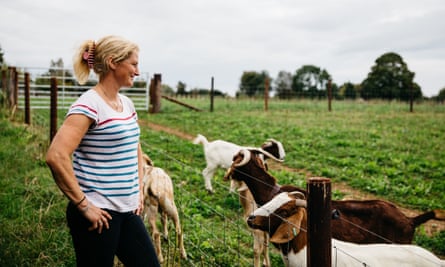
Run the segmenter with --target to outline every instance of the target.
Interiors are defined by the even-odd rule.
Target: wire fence
[[[227,242],[227,238],[222,237],[214,232],[216,232],[211,225],[201,225],[193,219],[195,218],[180,211],[182,223],[184,228],[202,229],[200,233],[187,233],[190,238],[193,234],[199,241],[199,234],[212,237],[208,241],[216,246],[226,248],[226,253],[237,260],[235,266],[253,266],[253,258],[251,254],[242,254],[238,248],[246,244],[238,243],[233,247],[233,243]],[[238,240],[245,236],[252,238],[252,233],[248,230],[245,222],[241,215],[236,221],[228,217],[222,212],[214,208],[214,203],[199,197],[193,192],[182,187],[178,187],[175,195],[181,203],[181,198],[190,198],[199,203],[199,205],[206,208],[212,213],[212,217],[218,217],[224,220],[224,228],[216,231],[233,233],[235,232],[239,235]],[[199,242],[194,242],[187,238],[184,239],[187,248],[200,252],[200,257],[192,259],[188,259],[187,262],[191,266],[224,266],[224,264],[220,265],[214,255],[202,249]],[[168,151],[163,150],[158,147],[151,147],[155,150],[171,164],[175,163],[180,165],[183,173],[191,172],[198,176],[201,175],[201,170],[171,156]],[[369,263],[365,259],[355,256],[355,251],[349,251],[337,245],[336,240],[332,240],[334,263],[338,258],[338,254],[343,254],[343,256],[351,259],[360,266],[373,266]],[[359,225],[340,216],[339,219],[349,224],[351,228],[356,228],[360,231],[364,231],[376,236],[381,239],[381,243],[386,243],[395,245],[392,241]],[[226,183],[222,183],[215,179],[213,182],[217,188],[229,191],[230,187]],[[432,266],[437,266],[429,259],[419,253],[417,256],[432,264]],[[275,215],[294,227],[300,227],[277,214]],[[173,266],[178,266],[178,261],[174,262],[175,257],[169,260]],[[263,182],[257,178],[249,175],[248,173],[243,173],[251,179]],[[168,248],[174,248],[176,244],[169,241]],[[148,143],[142,141],[142,146],[149,147]],[[301,231],[308,232],[306,228],[300,228]],[[205,263],[198,261],[205,258]],[[187,208],[187,206],[179,205],[183,208]],[[238,199],[238,193],[234,193]],[[271,244],[263,244],[268,247]],[[264,186],[270,186],[265,183]],[[274,253],[278,253],[275,249]],[[440,263],[436,265],[441,266]]]

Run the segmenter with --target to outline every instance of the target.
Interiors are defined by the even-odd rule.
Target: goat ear
[[[303,218],[303,214],[302,210],[298,210],[300,211],[296,213],[289,217],[284,221],[281,224],[272,236],[271,235],[270,241],[273,243],[279,244],[286,243],[290,241],[297,236],[300,231],[301,223],[301,222]]]
[[[224,175],[223,180],[226,181],[231,180],[231,176],[233,172],[233,168],[231,167],[229,167],[226,171]]]
[[[262,167],[261,168],[266,170],[267,172],[267,165],[263,163],[265,163],[264,159],[264,155],[263,154],[259,154],[256,158],[255,156],[255,161],[257,162],[258,166]]]

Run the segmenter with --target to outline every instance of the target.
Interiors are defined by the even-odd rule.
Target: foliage
[[[174,89],[171,87],[165,84],[161,84],[161,90],[162,94],[167,95],[173,95],[174,93]]]
[[[339,95],[344,99],[356,99],[357,97],[357,93],[356,86],[350,82],[346,82],[348,83],[344,83],[339,89]]]
[[[393,52],[388,52],[376,59],[375,63],[367,77],[362,83],[361,88],[362,86],[361,96],[365,99],[381,99],[392,100],[394,99],[407,101],[411,99],[411,95],[415,99],[421,98],[422,94],[419,85],[413,82],[415,73],[410,71],[400,55]]]
[[[4,52],[0,44],[0,66],[3,65],[4,61]]]
[[[324,69],[320,69],[320,68],[313,65],[305,65],[298,69],[293,77],[292,82],[292,89],[298,97],[307,97],[312,99],[317,98],[325,97],[328,95],[326,93],[328,82],[331,78],[330,74]]]
[[[0,152],[0,172],[2,176],[0,183],[2,190],[0,194],[0,266],[63,266],[72,265],[74,255],[71,251],[71,241],[67,231],[63,212],[66,201],[55,185],[43,160],[46,140],[37,132],[30,128],[20,125],[14,125],[7,120],[7,113],[2,109],[0,124],[0,141],[2,145]]]
[[[284,71],[280,71],[277,77],[274,81],[275,85],[276,96],[281,99],[289,99],[293,97],[292,86],[292,74],[289,72]]]
[[[439,92],[439,93],[435,99],[436,99],[436,101],[444,103],[442,102],[445,102],[445,88],[442,88]]]
[[[265,85],[267,78],[269,81],[271,80],[268,73],[265,71],[259,72],[261,73],[254,71],[244,71],[241,77],[240,86],[240,93],[248,96],[251,97],[259,95],[262,96],[264,93],[265,89]]]
[[[186,93],[186,86],[187,86],[184,82],[180,81],[178,81],[178,83],[176,87],[177,89],[177,94],[180,95],[185,95]]]

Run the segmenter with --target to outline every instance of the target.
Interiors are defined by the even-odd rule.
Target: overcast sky
[[[216,89],[233,95],[238,89],[240,78],[244,71],[267,71],[273,79],[282,70],[293,73],[303,65],[311,64],[327,70],[338,85],[348,82],[359,83],[366,78],[377,58],[388,51],[398,53],[416,75],[414,79],[421,87],[424,95],[429,96],[437,95],[440,89],[445,88],[445,1],[441,0],[240,0],[128,0],[124,1],[108,0],[95,1],[91,0],[0,0],[0,42],[6,63],[21,67],[49,67],[51,60],[63,59],[65,67],[72,68],[72,56],[82,41],[89,39],[97,40],[108,34],[120,35],[140,45],[140,70],[151,74],[162,73],[162,82],[176,88],[178,81],[185,82],[188,91],[193,88],[209,88],[214,76]]]

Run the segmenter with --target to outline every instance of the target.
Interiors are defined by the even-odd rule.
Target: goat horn
[[[299,191],[292,191],[294,192],[290,192],[289,194],[294,196],[299,199],[305,200],[306,198],[305,194]]]
[[[302,207],[306,208],[307,206],[307,201],[302,199],[295,199],[295,202],[296,206],[301,207]]]
[[[239,152],[239,154],[243,156],[243,160],[242,158],[241,162],[235,164],[234,162],[234,166],[236,167],[239,167],[244,165],[247,164],[248,160],[249,162],[251,158],[251,154],[249,150],[245,149],[241,149]]]
[[[253,150],[257,151],[276,161],[279,162],[284,162],[284,160],[279,159],[275,157],[275,156],[270,153],[266,151],[261,148],[254,148]]]

